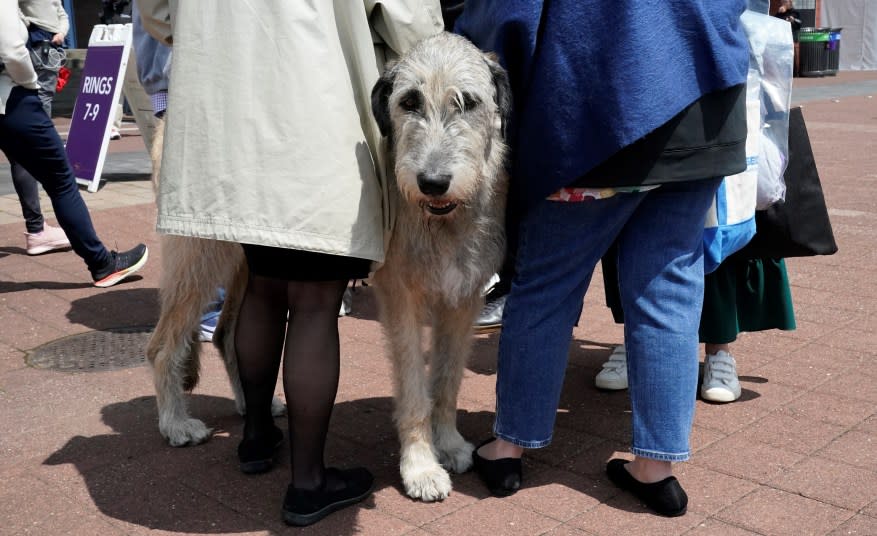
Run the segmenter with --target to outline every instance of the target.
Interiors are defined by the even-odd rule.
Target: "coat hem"
[[[245,229],[239,228],[239,223],[227,224],[199,221],[160,214],[155,228],[158,233],[266,246],[361,258],[380,263],[384,261],[382,239],[371,243],[339,241],[336,237],[298,231],[279,230],[274,227],[258,228],[248,224]]]

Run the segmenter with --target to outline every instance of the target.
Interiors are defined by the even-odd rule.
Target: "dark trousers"
[[[31,174],[15,161],[10,162],[12,179],[14,187],[20,202],[27,232],[32,234],[41,232],[44,228],[44,219],[41,209],[39,197],[39,190],[38,183]]]
[[[27,233],[40,233],[44,227],[44,220],[40,204],[38,183],[31,174],[15,161],[10,161],[11,173],[14,187],[19,198],[26,227]],[[58,77],[58,69],[35,65],[35,69],[38,76],[38,94],[45,112],[51,118],[52,102],[55,94]],[[44,40],[51,40],[53,33],[33,26],[29,29],[30,35],[30,42]]]
[[[10,166],[13,184],[20,202],[27,232],[32,233],[40,233],[44,227],[44,219],[41,209],[39,195],[39,185],[35,178],[16,161],[10,159]],[[54,90],[50,93],[44,92],[43,76],[49,77],[52,73],[38,73],[40,88],[38,92],[43,108],[47,115],[51,118],[52,99],[54,95]],[[57,72],[54,72],[54,78],[57,82]]]
[[[93,272],[106,266],[110,259],[109,253],[97,236],[85,204],[81,196],[63,144],[36,91],[15,86],[10,94],[5,115],[0,114],[0,148],[10,161],[16,161],[40,183],[50,198],[58,221],[70,241],[72,248],[86,263],[89,270]]]

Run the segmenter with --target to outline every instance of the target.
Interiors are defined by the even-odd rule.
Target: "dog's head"
[[[447,216],[460,206],[472,204],[480,192],[493,189],[491,183],[501,171],[505,152],[504,137],[505,122],[511,110],[511,96],[507,74],[492,55],[483,53],[467,40],[457,35],[443,33],[422,41],[398,61],[388,66],[372,91],[372,110],[382,135],[388,137],[394,153],[397,184],[407,202],[417,205],[429,216]]]

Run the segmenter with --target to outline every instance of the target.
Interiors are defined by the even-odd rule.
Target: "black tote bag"
[[[838,249],[833,234],[821,185],[801,108],[797,107],[790,110],[789,125],[789,163],[784,175],[786,190],[785,201],[756,212],[756,236],[735,256],[749,258],[783,258],[834,254]]]

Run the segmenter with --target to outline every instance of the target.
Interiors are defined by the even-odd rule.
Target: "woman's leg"
[[[639,482],[655,482],[671,475],[671,462],[687,460],[689,456],[689,438],[693,418],[698,372],[698,329],[703,297],[703,259],[702,236],[704,217],[713,199],[720,180],[716,179],[665,185],[649,193],[630,219],[619,237],[619,283],[625,317],[625,340],[628,357],[628,370],[633,422],[633,452],[637,459],[626,467]]]
[[[287,404],[291,450],[292,486],[299,489],[317,489],[324,485],[326,475],[323,456],[325,443],[338,385],[340,362],[338,323],[338,313],[347,280],[319,282],[290,282],[287,293],[290,313],[284,354],[283,381]],[[344,482],[325,482],[326,487],[341,486]]]
[[[506,306],[499,348],[497,386],[497,412],[494,430],[497,439],[525,448],[537,448],[550,444],[566,366],[572,329],[580,314],[582,301],[595,266],[642,198],[642,194],[625,194],[598,201],[578,203],[543,201],[529,210],[521,226],[515,275]],[[501,442],[495,441],[479,452],[487,459],[494,459],[491,449],[505,448]]]
[[[93,274],[106,267],[110,260],[110,254],[96,235],[88,210],[80,194],[62,142],[52,122],[46,114],[36,91],[15,87],[6,105],[6,115],[0,115],[0,148],[9,158],[18,162],[40,182],[50,198],[59,223],[69,239],[73,250],[83,259]]]
[[[19,199],[25,223],[27,233],[34,234],[42,232],[44,228],[44,218],[42,213],[40,204],[38,182],[21,165],[14,161],[10,161],[10,166],[13,184]]]
[[[274,426],[271,407],[282,355],[286,330],[288,307],[287,293],[288,281],[270,278],[251,274],[241,306],[235,333],[235,349],[238,361],[238,367],[246,404],[246,410],[243,441],[265,441],[273,431]]]

